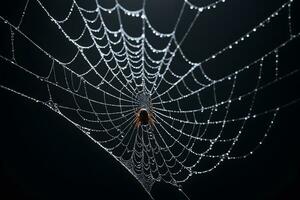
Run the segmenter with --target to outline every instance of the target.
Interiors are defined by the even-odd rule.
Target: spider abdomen
[[[148,113],[146,109],[141,109],[139,113],[139,120],[142,126],[143,125],[147,125],[149,122],[149,117]]]

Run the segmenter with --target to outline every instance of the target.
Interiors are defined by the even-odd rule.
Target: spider
[[[152,126],[153,126],[155,121],[153,113],[148,111],[146,108],[141,108],[137,110],[135,114],[135,121],[134,119],[135,128],[138,128],[143,125],[148,125],[148,124]]]

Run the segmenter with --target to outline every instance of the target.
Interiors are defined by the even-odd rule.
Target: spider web
[[[241,36],[199,62],[192,61],[184,50],[184,44],[200,17],[226,5],[230,1],[220,0],[200,6],[195,5],[187,0],[181,2],[179,11],[169,32],[163,32],[155,28],[149,17],[146,0],[140,2],[138,8],[127,8],[125,3],[111,1],[110,5],[92,0],[88,2],[69,1],[63,9],[65,14],[57,16],[48,3],[39,0],[33,1],[28,0],[24,3],[19,20],[15,23],[0,14],[0,21],[8,33],[5,39],[10,41],[10,50],[8,55],[0,54],[0,60],[11,63],[14,73],[23,73],[26,78],[35,81],[28,89],[17,84],[1,83],[1,88],[46,106],[69,121],[123,165],[142,185],[149,194],[154,183],[160,181],[175,185],[184,195],[180,184],[185,182],[194,174],[203,174],[213,170],[226,160],[244,158],[248,157],[261,145],[268,134],[280,109],[298,102],[297,97],[284,103],[270,103],[271,107],[264,106],[262,110],[257,104],[259,95],[264,93],[271,87],[297,74],[299,69],[284,73],[279,73],[281,50],[298,38],[300,34],[293,31],[292,9],[293,1],[289,0],[283,3],[269,15]],[[245,64],[229,68],[222,77],[215,78],[209,73],[208,64],[248,43],[274,24],[285,28],[285,38],[258,57]],[[33,11],[37,11],[44,16],[46,25],[54,29],[57,36],[63,38],[53,46],[65,45],[68,50],[68,57],[64,55],[64,50],[57,49],[53,50],[45,44],[40,43],[42,38],[29,30],[26,18]],[[146,125],[136,128],[134,123],[137,110],[144,106],[154,115],[154,126]],[[252,145],[239,145],[244,135],[250,134],[249,125],[261,121],[263,134],[256,137]],[[36,57],[26,56],[27,51]],[[268,64],[268,74],[264,71]],[[32,61],[36,58],[38,64]]]

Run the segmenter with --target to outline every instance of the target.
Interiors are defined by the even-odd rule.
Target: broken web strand
[[[19,29],[23,21],[23,19],[27,10],[28,5],[30,0],[27,0],[23,10],[22,15],[20,19],[19,23],[17,27]]]
[[[195,115],[194,113],[203,110],[209,110],[211,114],[210,117],[217,110],[219,106],[224,105],[228,105],[227,113],[229,110],[229,106],[232,102],[241,100],[245,97],[251,95],[253,96],[253,103],[255,100],[255,95],[257,91],[260,91],[269,86],[285,78],[287,78],[298,72],[298,69],[286,75],[280,76],[276,75],[276,79],[264,85],[258,85],[254,90],[250,92],[240,96],[234,99],[229,96],[227,101],[218,102],[215,87],[217,84],[221,84],[225,82],[225,80],[232,78],[235,82],[237,76],[244,72],[252,68],[257,64],[261,65],[264,59],[272,54],[276,53],[276,60],[278,57],[278,50],[282,48],[287,44],[293,40],[298,38],[299,34],[293,35],[291,30],[292,24],[290,14],[289,15],[290,39],[284,43],[278,46],[275,50],[271,51],[259,59],[250,64],[219,80],[213,80],[208,77],[203,70],[202,65],[204,62],[215,58],[220,54],[232,48],[236,45],[240,43],[244,40],[250,37],[250,33],[255,32],[257,29],[253,29],[251,32],[240,39],[231,46],[231,45],[227,47],[223,50],[213,55],[202,63],[193,63],[187,59],[180,47],[180,42],[177,42],[177,48],[182,56],[185,58],[192,67],[190,71],[183,76],[178,76],[169,68],[164,72],[171,72],[174,76],[179,81],[175,82],[174,87],[181,83],[188,87],[185,83],[186,78],[191,72],[195,77],[194,71],[200,68],[203,75],[210,83],[208,84],[201,83],[199,88],[208,87],[213,87],[214,102],[211,107],[204,106],[200,104],[202,106],[197,110],[182,110],[180,107],[180,100],[188,97],[194,95],[201,93],[204,89],[200,89],[196,91],[190,90],[189,91],[188,95],[185,95],[177,88],[182,97],[174,99],[170,97],[170,93],[167,89],[164,93],[157,94],[157,98],[159,99],[158,103],[153,102],[154,108],[154,112],[158,117],[157,117],[159,121],[155,124],[155,127],[157,135],[152,138],[155,143],[156,141],[155,137],[163,137],[162,135],[166,133],[168,135],[175,140],[173,144],[178,143],[182,145],[183,149],[188,150],[189,154],[197,153],[200,161],[202,157],[219,158],[223,161],[225,158],[231,159],[247,157],[248,154],[244,156],[238,156],[236,157],[225,154],[219,155],[212,155],[208,154],[208,150],[199,154],[185,145],[180,142],[179,139],[175,138],[172,133],[168,132],[167,128],[172,125],[163,120],[162,121],[163,117],[170,118],[172,112],[184,112],[185,120],[180,119],[179,118],[180,122],[187,126],[187,124],[193,124],[193,130],[196,124],[201,124],[207,126],[213,124],[221,124],[223,125],[229,122],[242,120],[244,125],[248,119],[274,112],[274,118],[281,107],[285,107],[293,103],[297,103],[299,100],[292,101],[291,103],[284,105],[274,109],[268,110],[264,112],[255,114],[251,114],[252,107],[254,103],[250,105],[249,111],[247,116],[241,118],[231,119],[226,119],[226,115],[224,116],[224,120],[218,121],[211,121],[210,118],[206,121],[195,120]],[[108,127],[102,127],[102,130],[93,130],[83,126],[71,120],[60,111],[57,107],[63,108],[63,106],[57,104],[52,101],[45,102],[31,97],[15,90],[6,87],[1,85],[1,87],[36,102],[43,103],[53,110],[59,114],[64,116],[66,119],[72,123],[88,136],[95,142],[101,146],[115,158],[118,160],[124,156],[119,157],[115,156],[111,149],[115,148],[109,148],[105,147],[102,143],[96,140],[91,136],[91,132],[96,131],[100,132],[104,134],[106,132],[110,133],[110,131],[116,129],[113,127],[118,127],[117,123],[114,122],[118,120],[118,118],[112,118],[109,116],[115,113],[109,111],[108,106],[113,106],[121,108],[126,107],[126,105],[111,104],[106,100],[99,102],[93,100],[92,97],[87,95],[87,93],[83,96],[77,93],[79,88],[72,90],[69,88],[64,88],[60,85],[56,79],[52,83],[48,78],[44,79],[40,76],[26,69],[26,66],[22,66],[18,65],[14,59],[9,59],[1,56],[2,60],[10,62],[15,66],[34,76],[47,84],[47,89],[51,85],[70,92],[72,96],[79,96],[84,98],[90,103],[92,102],[102,104],[106,107],[106,111],[100,114],[106,114],[110,117],[109,120],[103,120],[99,118],[95,121],[98,122],[103,123],[111,121],[113,126],[110,130]],[[132,173],[140,182],[144,187],[147,183],[146,182],[150,180],[151,183],[153,183],[153,177],[143,170],[134,171],[133,167],[133,163],[126,161],[119,162]],[[48,52],[42,51],[46,54],[56,63],[62,66],[63,69],[71,72],[82,80],[86,92],[86,86],[96,87],[85,80],[84,79],[82,74],[77,74],[68,68],[67,65],[73,62],[77,55],[77,53],[74,57],[70,62],[64,63],[58,60],[53,58]],[[141,137],[139,132],[140,130],[137,131],[132,128],[128,129],[132,123],[132,118],[129,118],[129,120],[124,122],[125,125],[124,130],[128,131],[127,134],[129,134],[132,139],[135,134],[135,140],[137,144],[142,145],[143,153],[146,145],[147,144],[141,143]],[[197,136],[193,136],[189,133],[181,132],[180,135],[185,135],[189,137],[189,139],[207,140],[211,141],[212,144],[209,149],[218,141],[225,142],[218,137],[213,140],[205,138],[203,133],[199,138],[200,133],[197,133]],[[22,33],[19,28],[22,22],[24,15],[22,15],[20,23],[18,27],[14,27],[11,23],[10,26],[11,32],[12,52],[14,52],[14,36],[15,32],[21,33],[25,38],[31,39]],[[168,152],[176,160],[177,160],[176,156],[172,152],[171,147],[165,143],[165,147],[160,147],[160,144],[156,143],[156,147],[157,146],[161,148],[157,152],[163,157],[163,152]],[[75,41],[75,46],[79,48],[78,54],[83,56],[87,62],[91,69],[88,71],[94,71],[95,67],[89,61],[82,50],[89,47],[79,46]],[[176,102],[178,105],[178,110],[168,110],[165,105],[172,102]],[[104,95],[112,96],[120,100],[121,98],[120,96],[116,96],[107,91],[100,86],[96,88],[103,92],[104,92]],[[132,90],[131,91],[132,96],[128,96],[128,94],[124,92],[124,96],[129,99],[123,99],[134,105],[134,94]],[[239,136],[243,133],[243,126],[242,126],[236,137],[232,139],[228,140],[234,143],[231,147],[233,148],[234,144],[239,141],[238,140]],[[262,27],[278,14],[276,13],[260,24],[258,28]],[[116,89],[106,78],[108,73],[103,76],[98,76],[107,84],[111,85],[111,87]],[[137,76],[142,75],[144,80],[148,79],[146,73],[140,73],[144,71],[145,72],[143,67],[141,67]],[[180,181],[173,179],[170,183],[177,186],[181,191],[181,188],[178,184]],[[197,172],[197,174],[206,172],[211,171],[217,167],[221,162],[220,160],[213,168],[206,171]],[[172,174],[170,170],[172,166],[168,165],[166,157],[163,162],[168,168],[169,173]],[[194,118],[194,120],[192,121],[188,119],[187,114],[193,112]],[[164,94],[168,95],[171,99],[168,101],[166,101],[161,98]],[[282,6],[282,9],[286,8],[286,5],[288,5],[290,11],[292,0]],[[151,195],[150,192],[152,186],[151,184],[144,189]],[[128,93],[128,88],[132,87],[136,87],[136,85],[130,86],[125,84],[124,88]],[[91,106],[93,111],[92,112],[95,116],[99,116],[95,109]],[[174,55],[169,58],[169,66],[171,65]],[[266,133],[268,133],[274,120],[273,118]],[[28,40],[33,44],[39,49],[43,50],[31,40]],[[91,112],[86,110],[79,108],[81,107],[77,104],[75,109],[79,109],[89,112]],[[160,104],[164,108],[162,109],[157,108],[154,106]],[[164,132],[160,132],[159,127],[165,127]],[[109,33],[109,29],[105,27],[105,23],[103,22],[104,29]],[[146,38],[138,40],[145,44]],[[156,76],[162,76],[161,80],[165,79],[163,78],[164,74],[159,74],[159,72]],[[153,134],[153,130],[149,129],[148,131],[149,135]],[[114,8],[123,8],[118,3]],[[143,58],[148,55],[144,54],[138,53]],[[88,29],[91,30],[89,26],[86,24],[84,29]],[[128,35],[124,31],[124,39],[126,36],[130,40]],[[101,57],[107,62],[110,58]],[[130,15],[136,15],[136,13],[129,11]],[[114,55],[117,53],[110,49],[110,52]],[[112,138],[112,140],[116,138],[116,135],[110,135]],[[158,36],[170,36],[162,33]],[[179,120],[174,118],[172,124]],[[66,19],[68,20],[69,16],[73,9],[72,8],[69,14]],[[25,12],[27,8],[28,0],[27,2],[24,11]],[[137,38],[132,38],[131,36],[132,41],[136,41]],[[264,139],[266,134],[263,139],[259,142],[258,147]],[[108,45],[114,43],[109,40]],[[112,56],[114,60],[117,60],[116,56]],[[51,68],[55,74],[55,67]],[[167,115],[162,114],[163,111],[167,112]],[[187,176],[183,183],[191,176]],[[110,67],[109,66],[107,71],[112,71]],[[112,72],[116,78],[119,76]],[[218,135],[221,136],[223,128]],[[141,44],[139,49],[144,49]],[[139,151],[136,150],[135,155],[137,155]],[[201,102],[200,96],[197,101]],[[130,108],[134,109],[134,106],[129,106]],[[148,20],[144,20],[144,22],[146,21],[149,26]],[[122,68],[119,68],[119,69],[122,74]],[[50,19],[54,19],[50,15],[49,16]],[[51,94],[51,90],[49,88],[49,94]],[[120,113],[124,113],[126,111],[120,111]],[[249,155],[253,153],[253,151],[250,151]],[[67,32],[64,36],[68,37]],[[141,162],[143,166],[143,168],[145,163]],[[113,11],[112,10],[106,10],[109,12]],[[191,167],[187,169],[191,171]],[[5,19],[1,17],[2,21]],[[79,117],[84,118],[83,115]],[[189,158],[186,156],[185,160]],[[184,168],[188,168],[187,167],[183,165]],[[75,5],[79,7],[77,3]],[[118,64],[116,67],[120,67]],[[126,76],[123,73],[122,76]],[[128,76],[126,80],[129,80]],[[72,79],[70,83],[73,83]],[[233,92],[233,88],[231,94],[231,96]],[[154,179],[157,181],[160,179]],[[119,81],[123,83],[120,79]],[[49,95],[51,100],[51,95]],[[181,131],[177,129],[176,131]],[[194,9],[195,7],[190,8]],[[159,84],[156,86],[159,87]],[[130,113],[130,110],[127,111]],[[123,124],[118,125],[122,126]],[[163,59],[161,63],[164,61]],[[260,78],[256,79],[259,80]],[[276,69],[277,72],[277,66]]]

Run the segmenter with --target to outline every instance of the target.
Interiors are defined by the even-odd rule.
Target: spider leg
[[[140,124],[138,113],[137,111],[135,114],[134,126],[135,128],[139,128]]]

